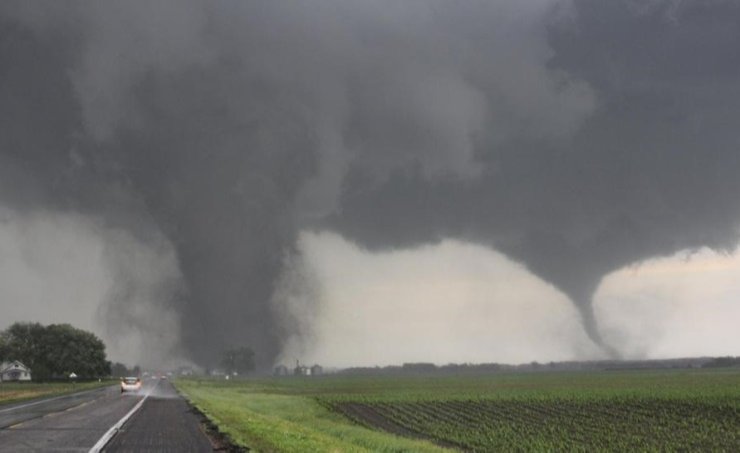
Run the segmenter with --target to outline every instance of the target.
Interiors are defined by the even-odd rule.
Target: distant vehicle
[[[126,377],[121,379],[121,393],[128,392],[139,392],[141,388],[141,382],[140,378],[136,377]]]

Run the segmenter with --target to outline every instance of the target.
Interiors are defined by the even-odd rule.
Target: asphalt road
[[[182,397],[178,395],[170,382],[163,379],[151,392],[141,409],[123,426],[121,430],[105,448],[105,452],[209,452],[213,451],[212,445],[201,429],[199,420]]]
[[[118,385],[76,394],[0,407],[0,452],[23,452],[27,451],[54,452],[87,452],[149,393],[141,408],[131,416],[106,446],[104,451],[115,452],[133,451],[138,452],[154,451],[161,452],[213,452],[210,441],[201,430],[199,420],[169,382],[152,380],[146,382],[140,395],[121,394]]]

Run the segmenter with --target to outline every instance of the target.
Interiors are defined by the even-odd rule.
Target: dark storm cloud
[[[7,3],[0,10],[0,200],[27,209],[46,207],[93,213],[147,240],[162,232],[176,248],[185,288],[172,298],[182,317],[184,344],[204,364],[225,345],[247,342],[260,352],[265,365],[279,349],[280,339],[270,302],[283,260],[301,227],[332,228],[372,248],[405,247],[453,236],[494,246],[566,292],[581,311],[589,336],[600,342],[590,304],[592,294],[605,273],[649,257],[692,247],[734,248],[740,216],[739,143],[733,121],[740,107],[737,52],[739,8],[731,2],[483,1],[359,1],[320,0],[309,2],[127,2]]]
[[[598,107],[571,139],[564,142],[522,137],[486,150],[487,171],[467,187],[448,183],[428,184],[414,172],[398,172],[384,187],[374,190],[348,188],[348,204],[336,221],[346,230],[384,247],[388,237],[419,242],[455,234],[493,244],[566,292],[580,308],[590,336],[599,338],[591,307],[591,297],[604,274],[648,257],[705,245],[725,251],[735,248],[740,214],[738,172],[740,168],[739,140],[733,120],[740,113],[739,68],[736,45],[740,36],[737,20],[740,9],[731,3],[681,2],[682,8],[666,2],[636,9],[632,3],[576,1],[572,22],[551,27],[549,37],[553,52],[549,66],[585,81],[597,93]],[[395,215],[377,217],[377,210]],[[349,199],[354,190],[363,195]]]

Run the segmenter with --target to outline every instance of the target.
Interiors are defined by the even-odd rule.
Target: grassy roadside
[[[425,441],[407,439],[361,427],[350,422],[345,418],[323,407],[313,398],[305,396],[267,393],[257,381],[236,381],[232,383],[210,380],[181,379],[175,381],[176,387],[238,445],[257,451],[270,452],[296,452],[315,451],[338,452],[402,452],[406,451],[421,452],[442,452],[447,450]]]
[[[114,380],[105,380],[101,382],[61,383],[28,383],[6,382],[0,383],[0,406],[4,405],[42,397],[50,397],[77,392],[115,384]]]

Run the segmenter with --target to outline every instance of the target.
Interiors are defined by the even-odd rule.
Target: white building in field
[[[31,370],[20,361],[12,361],[10,362],[6,362],[0,363],[0,382],[6,382],[31,381]]]

